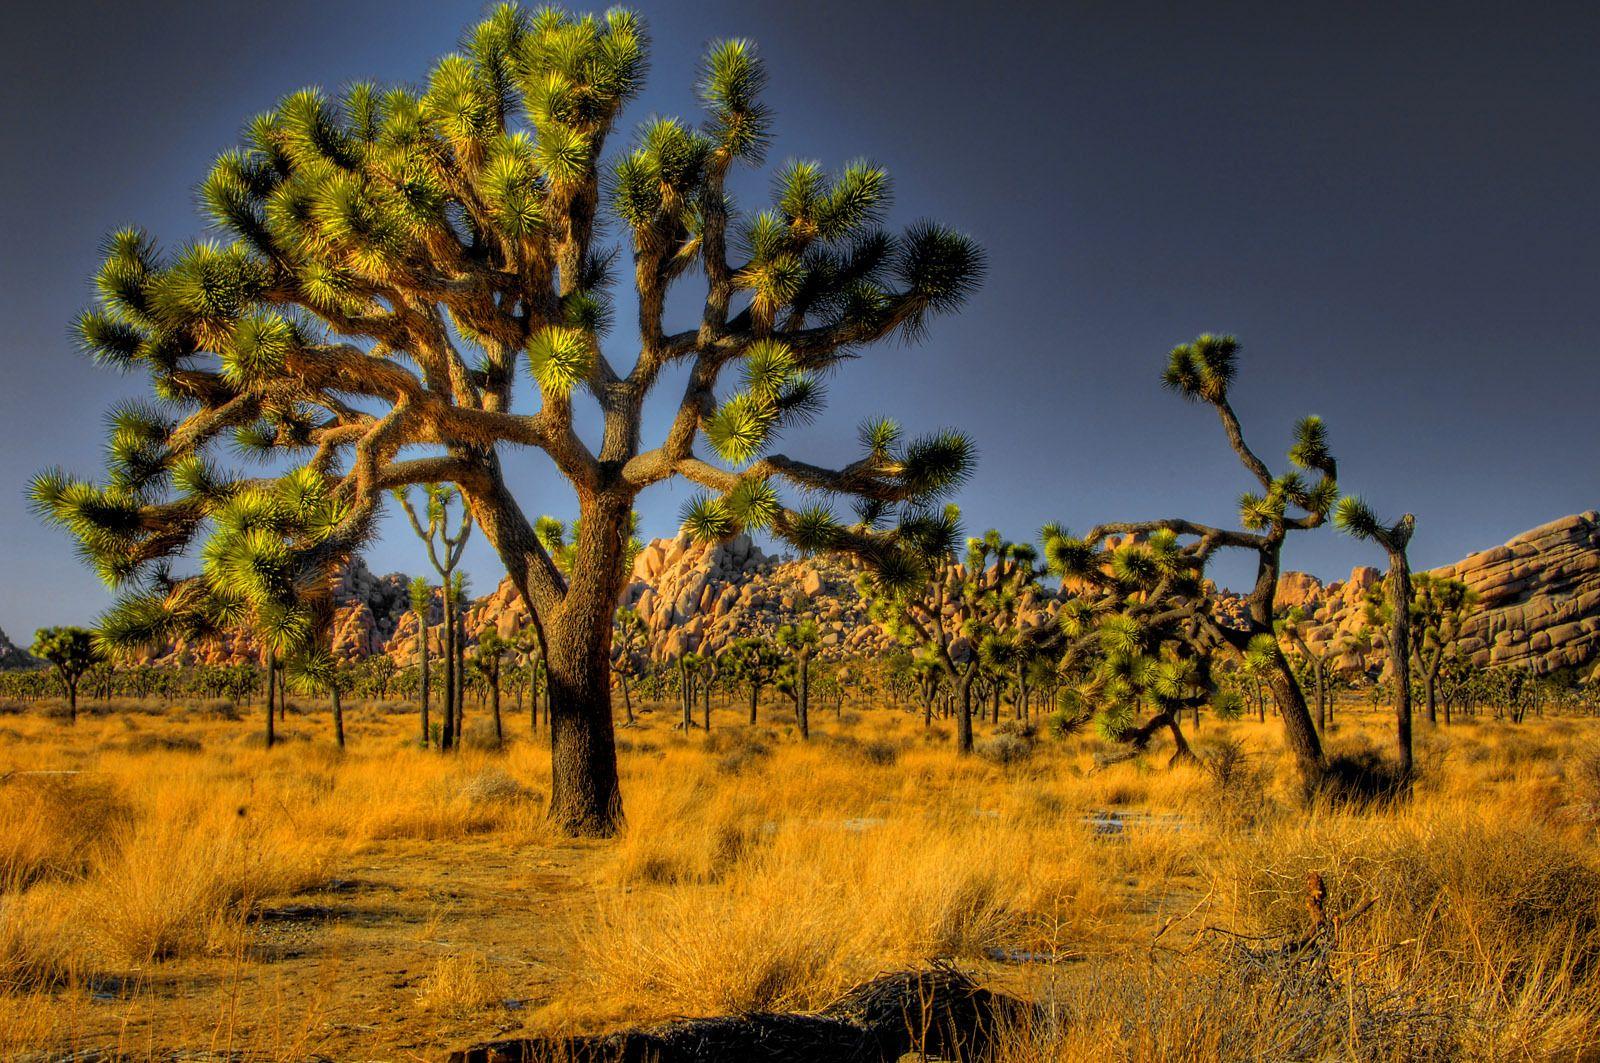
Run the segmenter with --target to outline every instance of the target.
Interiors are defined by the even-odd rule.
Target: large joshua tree
[[[1289,534],[1323,526],[1338,497],[1336,466],[1321,419],[1307,416],[1297,423],[1294,443],[1288,455],[1292,469],[1275,475],[1248,444],[1229,397],[1237,372],[1239,344],[1234,337],[1206,334],[1171,351],[1163,383],[1182,398],[1214,408],[1230,446],[1257,486],[1238,498],[1241,531],[1180,518],[1100,524],[1065,551],[1089,559],[1109,536],[1142,536],[1161,531],[1186,538],[1186,567],[1200,572],[1219,549],[1234,549],[1254,555],[1257,569],[1242,628],[1224,627],[1205,621],[1202,610],[1184,606],[1215,637],[1236,652],[1260,655],[1271,665],[1267,680],[1282,717],[1286,739],[1304,784],[1309,788],[1318,784],[1326,766],[1320,740],[1294,672],[1273,638],[1274,607],[1283,546]]]
[[[648,120],[626,150],[607,158],[607,139],[642,83],[648,51],[643,21],[625,9],[590,18],[505,4],[465,35],[461,50],[436,62],[419,89],[356,83],[334,99],[310,89],[294,93],[248,124],[240,147],[222,154],[199,192],[223,237],[164,254],[138,229],[113,235],[99,279],[102,303],[79,320],[85,347],[106,364],[147,372],[166,410],[140,423],[113,455],[112,483],[62,482],[50,501],[118,584],[128,584],[205,533],[213,503],[173,475],[231,432],[247,445],[326,474],[347,511],[328,539],[347,551],[366,539],[387,491],[410,484],[452,482],[544,630],[552,712],[551,819],[571,834],[609,835],[621,819],[610,705],[610,641],[634,501],[644,489],[679,476],[709,491],[692,509],[703,535],[761,527],[803,549],[893,550],[893,527],[840,521],[823,507],[791,508],[783,498],[791,488],[865,498],[875,519],[940,496],[968,470],[970,444],[953,432],[874,451],[837,470],[766,452],[778,431],[816,412],[822,396],[817,379],[879,339],[919,336],[933,315],[957,308],[979,279],[982,253],[966,236],[926,223],[892,236],[878,226],[890,194],[884,170],[858,162],[832,177],[810,161],[785,165],[768,209],[740,214],[724,185],[733,166],[760,163],[772,126],[761,93],[766,73],[748,41],[712,44],[696,82],[705,121]],[[501,458],[511,450],[542,453],[575,494],[580,524],[570,576],[554,564],[506,477]],[[630,253],[637,309],[627,338],[608,341],[616,251],[600,237],[611,219]],[[646,399],[668,379],[686,381],[663,438],[647,446],[641,430]],[[685,280],[704,291],[693,322],[668,324],[668,291]],[[580,436],[574,408],[581,397],[597,407],[597,438]],[[223,473],[218,496],[247,480]]]

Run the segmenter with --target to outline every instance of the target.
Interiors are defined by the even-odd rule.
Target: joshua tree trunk
[[[266,666],[266,722],[265,741],[266,747],[270,749],[275,743],[275,725],[274,716],[276,709],[276,683],[277,661],[276,654],[268,652]]]
[[[809,667],[810,653],[808,648],[802,648],[797,658],[798,672],[796,683],[797,697],[796,708],[798,724],[802,740],[809,740]]]
[[[976,672],[976,668],[970,668],[965,674],[954,677],[959,701],[958,722],[958,754],[967,755],[973,753],[973,726],[972,687]]]
[[[342,751],[345,747],[345,734],[341,698],[337,685],[330,686],[331,704],[337,747]]]
[[[421,617],[420,660],[420,699],[421,745],[423,749],[429,749],[431,742],[429,712],[429,660],[426,617]]]
[[[500,700],[500,692],[498,670],[497,666],[495,673],[489,677],[491,708],[497,745],[503,744],[504,740]]]
[[[760,687],[757,683],[751,682],[749,692],[749,725],[756,725],[758,718],[758,707]]]
[[[631,702],[631,697],[627,675],[625,674],[619,674],[619,682],[622,689],[624,701],[626,722],[630,725],[635,724],[635,716]]]
[[[1408,556],[1402,545],[1401,549],[1389,551],[1390,567],[1389,580],[1392,612],[1390,638],[1390,651],[1395,689],[1394,698],[1398,752],[1398,766],[1402,779],[1409,780],[1413,772],[1412,711],[1410,686],[1409,613],[1411,586]]]
[[[548,719],[552,745],[553,774],[549,817],[569,834],[607,837],[619,827],[622,813],[617,774],[610,694],[610,637],[616,594],[610,587],[595,588],[599,594],[575,583],[569,594],[560,624],[548,626]]]
[[[453,608],[448,580],[443,589],[443,624],[441,630],[442,642],[444,703],[443,708],[444,720],[442,730],[440,747],[442,751],[454,750],[456,742],[456,724],[455,703],[456,689],[454,679],[455,670]]]

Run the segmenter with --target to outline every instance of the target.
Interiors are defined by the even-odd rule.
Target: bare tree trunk
[[[420,695],[421,745],[423,749],[429,749],[431,742],[429,712],[429,658],[427,640],[427,625],[425,616],[419,618],[421,622],[420,659]]]
[[[1412,714],[1410,683],[1409,620],[1408,614],[1411,592],[1409,562],[1405,549],[1390,551],[1390,589],[1392,613],[1390,639],[1390,650],[1395,688],[1394,703],[1398,752],[1398,766],[1402,779],[1409,780],[1413,771]]]
[[[802,649],[797,658],[798,672],[796,681],[797,687],[797,700],[796,705],[797,719],[802,740],[809,740],[809,668],[810,654],[807,649]]]
[[[276,709],[276,681],[277,663],[276,654],[269,652],[267,657],[266,674],[266,724],[265,741],[266,747],[270,749],[275,743],[275,731],[274,716]]]
[[[330,686],[331,704],[333,719],[335,728],[336,744],[341,751],[345,749],[345,733],[340,692],[336,684]]]
[[[504,738],[501,710],[500,688],[498,670],[498,663],[494,674],[489,677],[491,706],[497,746],[503,744]]]
[[[457,736],[455,706],[456,689],[454,680],[455,666],[455,656],[453,651],[454,633],[452,596],[448,575],[445,575],[443,592],[443,624],[441,630],[442,643],[444,702],[443,711],[444,717],[440,747],[443,752],[455,749]]]

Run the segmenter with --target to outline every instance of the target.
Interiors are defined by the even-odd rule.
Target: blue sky
[[[626,125],[658,112],[693,116],[692,68],[707,39],[751,36],[769,63],[778,137],[771,158],[812,157],[831,167],[863,155],[887,166],[895,180],[894,224],[932,217],[971,232],[989,251],[989,281],[960,317],[940,321],[922,345],[880,347],[832,378],[828,415],[784,440],[784,451],[823,463],[846,460],[857,422],[890,413],[913,429],[960,425],[979,441],[980,473],[960,498],[973,532],[993,525],[1022,538],[1052,518],[1081,529],[1100,520],[1176,515],[1225,522],[1246,482],[1208,411],[1181,404],[1158,387],[1164,351],[1204,330],[1236,332],[1245,345],[1236,403],[1256,449],[1278,460],[1297,415],[1322,414],[1341,460],[1341,482],[1385,512],[1416,512],[1415,564],[1442,564],[1536,524],[1600,504],[1600,378],[1593,349],[1600,330],[1600,198],[1596,197],[1600,16],[1592,5],[1426,5],[1140,4],[978,5],[817,2],[642,4],[655,41],[650,84]],[[28,477],[46,465],[97,472],[103,410],[141,385],[91,366],[74,351],[67,326],[87,300],[99,242],[112,227],[140,223],[170,246],[203,233],[192,188],[247,117],[294,88],[367,78],[414,82],[483,10],[478,4],[327,2],[102,5],[68,2],[11,12],[0,72],[0,229],[6,237],[0,264],[0,500],[0,628],[23,640],[40,624],[89,621],[110,599],[60,533],[40,526],[21,504]],[[1329,530],[1295,540],[1287,564],[1333,578],[1379,557]],[[507,457],[529,511],[571,515],[570,498],[534,455]],[[394,523],[369,558],[375,570],[421,570],[419,546]],[[665,484],[640,499],[646,533],[669,534],[688,488]],[[480,592],[500,579],[499,565],[479,540],[467,560]],[[759,203],[767,175],[748,173],[737,186],[744,204]],[[1251,572],[1223,565],[1221,580],[1242,586]],[[623,358],[629,336],[619,327],[610,345]]]

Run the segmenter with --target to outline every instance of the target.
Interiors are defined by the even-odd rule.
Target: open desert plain
[[[1586,6],[1012,5],[668,2],[593,12],[507,3],[66,4],[10,15],[0,213],[0,1059],[44,1063],[603,1063],[1043,1063],[1047,1061],[1600,1061],[1600,419],[1595,11]]]

